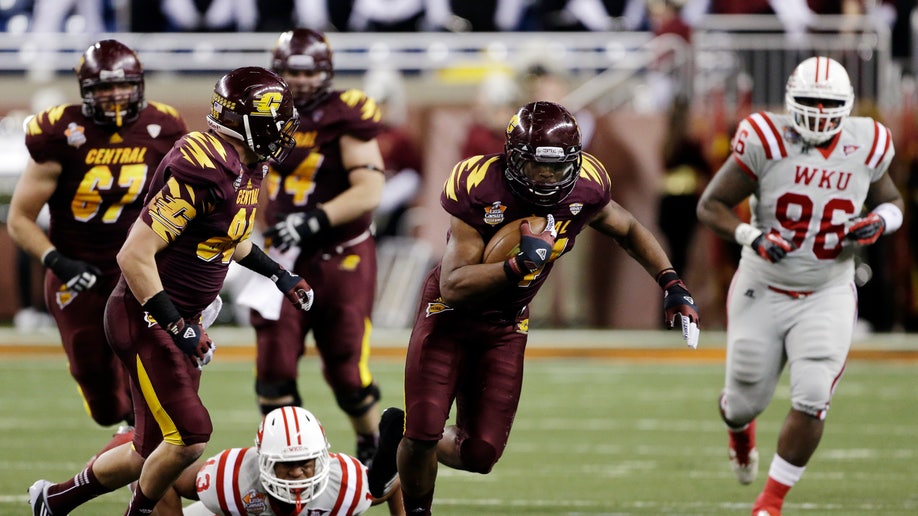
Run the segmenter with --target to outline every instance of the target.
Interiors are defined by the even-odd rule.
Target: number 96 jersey
[[[861,214],[870,184],[880,179],[886,171],[894,155],[891,132],[884,125],[866,117],[844,118],[842,131],[821,147],[807,145],[794,130],[790,115],[759,112],[751,115],[740,123],[733,140],[733,157],[741,168],[756,184],[756,190],[750,200],[751,224],[765,232],[776,232],[797,247],[776,264],[761,259],[751,247],[743,246],[741,267],[751,271],[768,284],[791,290],[809,290],[850,282],[853,276],[853,244],[844,238],[847,221]]]

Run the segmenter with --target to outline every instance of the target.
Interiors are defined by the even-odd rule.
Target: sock
[[[782,507],[784,499],[791,487],[797,483],[805,470],[805,466],[794,466],[783,459],[779,455],[775,454],[772,460],[769,470],[769,475],[764,488],[757,500],[757,505],[761,504],[778,509]]]
[[[52,513],[59,514],[67,514],[80,505],[94,498],[114,490],[101,484],[92,471],[92,467],[88,466],[78,474],[65,482],[49,486],[47,494],[47,504]]]
[[[750,450],[755,447],[755,435],[756,433],[755,420],[754,420],[739,428],[732,428],[728,426],[728,431],[730,440],[733,445],[734,449],[741,450],[739,449]]]
[[[124,515],[125,516],[146,516],[151,514],[158,501],[159,500],[151,500],[143,493],[139,482],[137,482],[133,493],[131,501]]]
[[[433,489],[426,494],[419,497],[413,497],[406,494],[403,489],[402,494],[405,511],[408,516],[420,515],[421,516],[430,516],[434,491]]]

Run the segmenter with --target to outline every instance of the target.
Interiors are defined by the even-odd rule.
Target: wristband
[[[162,328],[168,331],[174,326],[177,321],[182,320],[182,316],[178,311],[174,304],[163,289],[149,299],[142,306]]]
[[[762,231],[747,223],[740,223],[734,230],[734,240],[741,245],[751,246],[753,241],[761,235]]]
[[[276,282],[279,273],[282,269],[281,265],[272,259],[259,247],[253,244],[250,253],[238,261],[237,263],[261,275],[269,278]]]
[[[899,229],[903,222],[903,214],[899,207],[894,204],[886,202],[876,206],[872,211],[883,219],[885,224],[884,234],[889,234]]]
[[[49,268],[52,268],[52,265],[60,258],[60,253],[53,247],[51,247],[42,255],[41,260],[42,264]]]
[[[674,268],[666,268],[661,271],[657,274],[655,278],[659,286],[664,290],[670,286],[674,282],[680,281],[679,277]]]

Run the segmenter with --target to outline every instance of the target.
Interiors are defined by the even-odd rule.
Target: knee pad
[[[352,417],[359,417],[365,414],[370,408],[374,406],[381,396],[381,392],[379,388],[374,382],[358,391],[353,391],[349,393],[341,394],[335,393],[336,401],[339,407],[347,414]],[[370,400],[365,401],[369,396]]]
[[[489,443],[477,438],[467,438],[462,443],[460,449],[460,458],[465,469],[471,472],[483,474],[489,473],[496,462],[498,458],[497,450]]]
[[[791,396],[791,405],[795,410],[819,419],[825,419],[832,395],[832,381],[825,375],[814,372],[814,374],[801,375],[792,381]]]
[[[730,392],[724,391],[721,395],[719,401],[720,414],[725,423],[729,426],[742,426],[756,418],[767,406],[770,396],[755,395],[755,391],[751,390],[747,392]]]
[[[256,380],[255,385],[255,391],[257,395],[268,398],[277,398],[290,395],[295,397],[299,397],[297,384],[296,380],[287,380],[279,382],[268,382],[260,380]]]
[[[274,383],[270,383],[256,380],[255,389],[257,395],[262,397],[274,399],[289,396],[293,396],[293,402],[284,404],[268,403],[260,403],[259,407],[262,414],[266,415],[275,409],[284,406],[302,406],[302,400],[298,391],[297,382],[292,380]]]

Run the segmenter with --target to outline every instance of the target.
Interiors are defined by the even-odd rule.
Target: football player
[[[383,415],[379,425],[383,434],[377,457],[369,469],[355,458],[343,453],[332,453],[320,421],[309,411],[300,407],[287,406],[276,409],[263,418],[256,435],[254,447],[227,449],[205,461],[200,460],[185,470],[174,485],[174,495],[158,503],[154,516],[230,515],[241,514],[304,516],[316,515],[341,516],[362,514],[372,506],[388,500],[391,515],[402,514],[395,462],[395,449],[401,436],[404,413],[398,409],[388,409]],[[183,509],[180,497],[198,501]]]
[[[903,201],[887,170],[895,153],[889,128],[868,117],[850,117],[855,97],[847,72],[839,62],[827,57],[811,57],[801,62],[786,81],[785,113],[755,112],[740,123],[732,142],[732,156],[725,162],[703,194],[697,208],[699,219],[723,238],[742,244],[742,255],[728,295],[727,359],[724,389],[720,397],[720,413],[728,428],[728,455],[737,479],[744,485],[755,481],[759,455],[755,444],[755,418],[768,407],[785,364],[790,374],[790,409],[783,422],[767,480],[751,511],[754,516],[778,516],[788,490],[800,479],[821,438],[831,398],[844,371],[857,314],[853,258],[857,247],[869,245],[902,226]],[[741,222],[732,209],[750,196],[751,222]]]
[[[529,324],[528,306],[551,272],[554,262],[571,251],[580,232],[588,226],[618,242],[659,284],[664,292],[664,317],[669,327],[680,326],[690,345],[697,345],[699,317],[694,302],[657,240],[633,215],[611,198],[611,180],[604,166],[593,156],[582,152],[579,125],[568,110],[555,102],[537,101],[522,106],[508,123],[504,153],[470,157],[454,166],[441,195],[441,204],[451,217],[445,254],[425,280],[408,349],[405,377],[406,431],[398,451],[398,468],[407,514],[430,514],[439,462],[451,468],[487,474],[504,452],[519,402]],[[534,214],[554,221],[535,234],[527,222],[522,223],[519,253],[500,263],[481,263],[486,243],[504,225]],[[443,428],[455,400],[457,424]]]
[[[144,70],[134,50],[116,40],[97,41],[84,52],[75,70],[83,103],[52,107],[27,120],[25,142],[31,157],[13,193],[7,226],[15,243],[46,266],[44,286],[46,304],[59,329],[70,372],[77,383],[90,417],[102,427],[122,423],[110,445],[129,441],[134,420],[128,374],[107,343],[103,325],[104,307],[121,274],[115,258],[141,208],[157,165],[187,128],[175,108],[144,98]],[[50,211],[50,229],[47,235],[35,222],[45,204]]]
[[[103,453],[77,475],[59,485],[40,479],[29,488],[29,500],[34,515],[67,514],[86,501],[137,480],[126,516],[148,514],[183,470],[202,454],[213,426],[198,392],[202,369],[213,357],[214,345],[202,327],[202,312],[218,297],[231,260],[269,278],[297,310],[309,310],[313,293],[306,281],[281,267],[251,242],[259,191],[269,159],[280,160],[291,149],[298,116],[286,83],[274,73],[256,66],[233,70],[215,83],[207,132],[192,132],[182,137],[158,165],[143,207],[116,259],[123,273],[105,308],[105,328],[109,343],[130,374],[136,427],[132,441]]]
[[[332,90],[332,51],[323,33],[300,28],[281,34],[273,50],[272,69],[288,81],[302,120],[295,136],[297,144],[285,161],[273,164],[266,179],[264,212],[266,244],[297,273],[311,282],[320,301],[309,314],[278,304],[278,311],[272,313],[263,306],[255,306],[250,316],[257,335],[256,392],[262,415],[280,406],[303,404],[297,384],[298,361],[305,352],[305,339],[311,330],[323,364],[322,371],[342,411],[347,415],[356,435],[356,457],[366,463],[374,452],[378,436],[378,400],[381,393],[368,367],[371,320],[377,273],[376,245],[370,229],[374,209],[379,205],[385,180],[383,163],[376,137],[381,131],[380,112],[374,101],[359,90]]]

